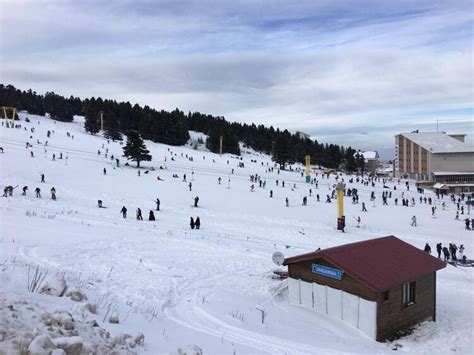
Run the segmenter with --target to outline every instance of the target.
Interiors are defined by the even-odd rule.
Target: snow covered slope
[[[428,241],[434,250],[436,242],[464,244],[468,256],[472,255],[474,232],[465,230],[463,222],[454,220],[456,208],[447,198],[445,211],[435,196],[426,191],[437,203],[437,218],[431,218],[431,205],[418,203],[419,195],[413,186],[407,193],[403,180],[394,192],[392,182],[388,183],[393,194],[388,207],[381,204],[382,182],[377,182],[375,188],[345,181],[348,186],[357,188],[369,211],[362,214],[360,206],[346,201],[347,230],[345,234],[336,231],[336,203],[323,203],[335,184],[334,175],[329,180],[318,177],[318,188],[305,183],[299,172],[268,170],[273,164],[269,157],[244,148],[243,158],[193,150],[191,146],[175,147],[146,142],[154,161],[144,163],[139,177],[133,164],[126,168],[120,143],[87,134],[79,117],[72,123],[55,122],[47,118],[20,113],[22,128],[16,129],[0,128],[0,145],[5,150],[0,156],[0,186],[17,186],[12,197],[0,198],[0,352],[10,353],[21,335],[26,342],[48,331],[34,323],[45,313],[73,317],[85,348],[98,347],[153,354],[177,353],[179,349],[207,354],[278,354],[391,353],[394,345],[374,342],[347,324],[310,310],[288,305],[286,281],[272,280],[272,253],[278,250],[289,256],[331,246],[392,234],[421,248]],[[472,351],[474,307],[473,269],[448,267],[438,273],[437,322],[425,323],[410,335],[397,341],[399,352],[439,353]],[[36,269],[53,283],[63,280],[69,290],[78,290],[88,299],[75,301],[68,297],[28,291]],[[402,191],[407,198],[416,197],[416,207],[394,206],[394,197],[401,199]],[[249,177],[257,174],[266,182],[265,188],[255,184],[255,192],[251,192]],[[157,196],[162,204],[154,222],[147,220],[149,210],[154,210]],[[188,223],[191,216],[201,218],[201,230],[191,230]],[[135,220],[135,208],[142,208],[145,221]],[[57,190],[57,201],[51,201],[49,191],[53,185]],[[123,205],[128,208],[128,218],[124,220],[119,212]],[[409,222],[415,213],[419,227],[410,227]],[[42,198],[34,198],[35,187],[41,187]],[[110,315],[118,316],[120,323],[109,323]],[[368,201],[372,190],[377,194],[375,203]],[[30,187],[25,197],[20,195],[23,185]],[[87,304],[98,306],[96,312],[87,311]],[[199,208],[193,208],[194,196],[199,196]],[[356,227],[356,216],[363,218],[361,228]],[[98,325],[87,330],[85,324],[93,321]],[[116,167],[111,155],[120,159],[120,167]],[[303,196],[308,196],[308,206],[302,207]],[[263,325],[259,308],[266,312]],[[99,198],[106,208],[96,208]],[[60,336],[59,330],[49,336],[54,339]],[[45,175],[46,183],[40,183],[40,173]],[[290,199],[290,208],[285,207],[285,197]],[[144,345],[140,341],[139,332],[145,335]],[[36,339],[35,347],[45,340]],[[74,337],[74,331],[62,336]],[[27,149],[26,141],[34,146]]]

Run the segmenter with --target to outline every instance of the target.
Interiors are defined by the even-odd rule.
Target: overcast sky
[[[98,96],[146,104],[157,109],[180,109],[226,116],[227,120],[268,125],[307,132],[319,140],[368,149],[393,148],[395,132],[416,130],[436,130],[436,119],[442,131],[473,133],[474,80],[473,57],[474,1],[392,1],[289,1],[207,1],[114,1],[44,1],[0,0],[0,78],[2,83],[40,92],[54,91],[60,94],[84,97]]]

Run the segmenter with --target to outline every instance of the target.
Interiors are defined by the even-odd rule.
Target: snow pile
[[[61,349],[67,354],[74,355],[96,353],[110,353],[114,352],[133,355],[144,342],[144,337],[141,333],[134,335],[124,334],[114,337],[105,329],[99,326],[96,321],[85,312],[80,312],[78,308],[70,311],[57,311],[49,312],[39,304],[26,299],[10,301],[2,297],[0,301],[0,354],[18,354],[22,353],[37,354],[46,354],[54,350],[59,354]]]

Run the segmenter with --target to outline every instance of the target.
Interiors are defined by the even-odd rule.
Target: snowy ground
[[[347,229],[345,234],[336,231],[336,203],[323,203],[335,181],[333,176],[328,180],[318,176],[319,188],[305,183],[299,172],[265,172],[272,163],[268,157],[243,148],[244,168],[238,168],[238,158],[228,155],[221,156],[188,147],[174,147],[146,142],[154,160],[143,164],[140,177],[134,167],[124,167],[121,145],[85,133],[79,116],[73,123],[55,122],[47,118],[20,114],[22,129],[0,128],[0,145],[5,150],[0,156],[0,186],[18,185],[12,197],[0,198],[0,353],[12,353],[20,333],[26,340],[48,332],[44,313],[71,316],[76,322],[75,330],[49,331],[52,338],[81,336],[84,346],[154,354],[201,351],[205,354],[251,354],[390,353],[395,344],[374,342],[346,323],[288,304],[286,282],[272,279],[272,253],[278,250],[289,256],[340,244],[393,234],[421,248],[429,241],[434,251],[436,242],[464,244],[468,257],[472,255],[474,232],[465,230],[463,221],[454,221],[456,207],[445,197],[446,211],[429,191],[437,206],[437,218],[431,218],[431,206],[418,203],[419,195],[413,185],[408,193],[401,182],[386,207],[381,202],[382,182],[374,188],[346,181],[347,186],[357,188],[369,211],[362,214],[360,205],[354,205],[346,198]],[[437,322],[425,323],[410,335],[397,341],[398,352],[421,353],[472,352],[474,307],[473,269],[448,267],[438,273]],[[88,299],[77,302],[65,296],[59,297],[27,290],[36,267],[51,283],[65,281],[69,290],[80,290]],[[266,182],[266,187],[250,192],[250,174],[259,174]],[[393,198],[401,198],[402,192],[417,202],[415,207],[394,206]],[[157,221],[147,221],[149,209],[154,209],[157,196],[161,201],[161,212],[155,212]],[[189,216],[200,216],[202,230],[189,230]],[[145,221],[136,221],[134,214],[137,207],[142,209]],[[53,185],[57,191],[57,201],[51,201],[49,191]],[[123,219],[119,212],[123,205],[128,208],[128,219]],[[409,222],[414,213],[418,219],[418,227],[410,227]],[[115,169],[111,154],[120,157],[120,167]],[[111,313],[119,317],[119,324],[108,323]],[[42,188],[42,199],[34,198],[34,188]],[[145,336],[144,345],[134,341],[140,332]],[[368,201],[372,190],[377,194],[376,203]],[[96,314],[87,310],[87,304],[97,305]],[[198,209],[192,206],[195,195],[200,197]],[[21,196],[21,187],[29,185],[27,196]],[[362,228],[356,228],[356,216],[362,217]],[[303,196],[308,196],[308,207],[301,206]],[[45,173],[46,183],[40,184],[40,173]],[[263,325],[259,309],[263,309],[266,315]],[[96,208],[99,198],[107,208]],[[289,198],[291,207],[285,208],[285,197]],[[99,327],[85,326],[94,320]],[[45,137],[48,130],[54,130],[50,138]],[[30,142],[34,148],[25,149],[26,142]],[[23,121],[26,115],[32,120],[29,124]],[[322,202],[315,202],[317,192]],[[183,174],[187,174],[187,182],[182,181]],[[192,192],[187,186],[192,179]],[[275,197],[268,198],[271,189]]]

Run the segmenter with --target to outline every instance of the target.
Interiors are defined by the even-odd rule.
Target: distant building
[[[361,154],[364,158],[365,164],[365,171],[371,173],[375,173],[376,170],[379,164],[379,155],[377,151],[363,151],[365,152],[358,151],[358,152],[353,155]]]
[[[425,180],[440,183],[444,183],[457,184],[458,188],[456,192],[467,191],[474,191],[474,146],[464,143],[465,134],[449,135],[444,132],[420,132],[416,131],[411,133],[401,133],[395,137],[395,169],[398,176],[407,176],[419,180]]]
[[[310,135],[303,132],[298,131],[297,130],[295,134],[298,136],[299,139],[303,140],[310,139],[311,136]]]

